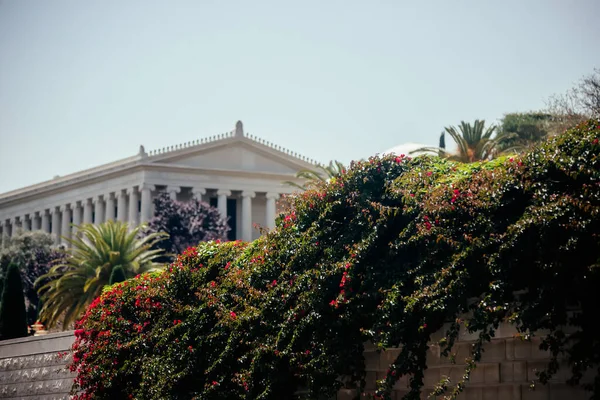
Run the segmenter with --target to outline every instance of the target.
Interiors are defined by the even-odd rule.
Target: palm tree
[[[458,128],[453,126],[445,128],[440,137],[440,143],[439,147],[425,148],[419,149],[412,152],[426,151],[438,153],[442,157],[457,161],[468,163],[472,162],[489,160],[494,158],[503,153],[515,151],[517,147],[513,146],[504,148],[500,151],[500,146],[512,137],[509,133],[500,133],[493,137],[493,134],[497,131],[497,127],[493,125],[485,129],[485,120],[475,120],[474,124],[467,123],[462,120]],[[446,132],[450,135],[457,145],[459,150],[455,153],[451,153],[445,149],[445,136]]]
[[[67,251],[69,255],[64,262],[51,268],[49,272],[39,278],[36,282],[43,306],[40,312],[40,320],[49,327],[54,327],[62,318],[62,327],[67,330],[93,300],[100,295],[104,286],[108,284],[113,270],[121,268],[126,278],[130,278],[140,273],[160,269],[161,265],[153,261],[162,254],[162,249],[152,249],[155,244],[167,237],[166,233],[154,233],[138,239],[141,225],[129,231],[129,226],[123,222],[108,221],[100,225],[84,224],[77,227],[79,234],[70,239],[66,239],[71,246]]]
[[[305,184],[301,185],[297,183],[289,181],[284,182],[284,184],[290,185],[302,190],[306,190],[315,185],[321,182],[325,182],[334,177],[341,175],[346,169],[342,162],[335,160],[329,162],[328,166],[317,165],[318,171],[307,169],[301,170],[297,172],[296,177],[297,178],[305,180]]]

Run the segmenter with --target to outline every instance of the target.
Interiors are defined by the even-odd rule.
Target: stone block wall
[[[30,400],[57,400],[68,399],[74,376],[65,367],[71,357],[58,358],[58,353],[68,351],[75,339],[72,331],[39,336],[0,341],[0,399],[7,400],[25,399]]]
[[[523,341],[513,337],[514,329],[508,325],[497,330],[496,338],[486,345],[482,361],[473,372],[465,390],[459,398],[466,400],[582,400],[591,398],[591,394],[580,388],[574,388],[564,384],[570,375],[568,369],[561,369],[549,385],[537,384],[535,390],[530,390],[530,384],[536,380],[536,372],[546,365],[549,355],[539,349],[540,338],[534,338],[530,341]],[[73,332],[69,331],[36,337],[0,341],[0,400],[51,400],[68,399],[74,376],[65,367],[71,357],[59,358],[57,353],[69,350],[74,340]],[[440,347],[432,342],[428,355],[428,368],[425,373],[425,388],[422,398],[426,398],[437,383],[446,376],[456,383],[464,373],[464,360],[469,354],[475,335],[462,334],[454,348],[456,364],[452,364],[449,359],[440,356]],[[384,377],[390,363],[394,361],[400,350],[392,349],[379,353],[372,347],[366,347],[364,355],[367,374],[366,392],[373,392],[376,381]],[[405,376],[397,382],[394,391],[394,399],[401,399],[408,390],[408,380]],[[342,390],[338,393],[337,400],[349,400],[356,398],[356,391]],[[433,342],[440,338],[434,336]]]
[[[549,385],[536,384],[533,391],[529,386],[537,379],[536,372],[544,368],[549,358],[549,354],[539,349],[540,338],[536,337],[526,341],[513,337],[516,332],[511,325],[500,326],[494,339],[486,345],[482,360],[472,372],[471,377],[459,399],[470,400],[588,400],[592,395],[579,387],[571,387],[565,383],[570,376],[569,368],[561,368]],[[463,333],[455,345],[453,351],[456,363],[452,364],[448,358],[441,356],[440,346],[434,343],[442,336],[432,338],[427,359],[428,368],[425,372],[425,387],[422,398],[426,399],[439,381],[445,377],[449,377],[452,385],[461,379],[465,366],[464,359],[469,356],[471,347],[476,336]],[[366,385],[366,392],[370,393],[375,389],[376,381],[384,378],[389,365],[393,363],[400,351],[399,349],[389,349],[383,352],[378,352],[372,346],[365,349]],[[393,398],[398,400],[408,393],[409,385],[408,378],[404,377],[396,383]],[[337,400],[350,400],[356,398],[356,390],[342,390],[338,393]]]

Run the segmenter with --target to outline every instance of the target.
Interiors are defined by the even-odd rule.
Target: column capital
[[[243,191],[241,194],[242,197],[246,197],[253,198],[256,196],[256,193],[252,191]]]
[[[267,192],[266,194],[266,198],[269,199],[274,199],[276,200],[280,198],[280,194],[275,192]]]
[[[217,191],[217,195],[219,196],[223,195],[227,196],[231,196],[231,191],[227,189],[218,189]]]
[[[103,199],[102,195],[98,195],[96,196],[95,196],[91,199],[93,204],[95,205],[99,203],[103,203],[104,201],[104,197]]]
[[[115,199],[115,193],[111,192],[107,192],[109,193],[106,193],[102,195],[105,201],[107,201],[112,198],[113,199]]]
[[[192,190],[192,194],[195,195],[205,195],[206,193],[206,189],[201,187],[193,187]]]
[[[140,192],[144,190],[146,190],[155,191],[156,189],[155,185],[147,183],[143,183],[138,186]]]
[[[181,187],[179,186],[168,185],[166,188],[166,192],[170,193],[172,192],[176,193],[180,193],[181,191]]]
[[[82,205],[86,205],[91,204],[93,203],[93,199],[91,198],[87,198],[85,199],[80,202]]]
[[[129,195],[136,194],[139,192],[134,188],[136,187],[131,187],[126,189],[126,193]]]
[[[114,191],[114,197],[115,199],[122,198],[124,193],[124,190],[122,189],[120,190],[118,190]]]
[[[48,209],[49,214],[54,214],[58,211],[60,211],[60,207],[58,206],[54,206],[56,207],[52,207]]]
[[[71,209],[70,204],[64,204],[59,207],[60,212],[65,212]]]

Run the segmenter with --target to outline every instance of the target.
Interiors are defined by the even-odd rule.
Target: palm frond
[[[83,224],[77,227],[79,234],[67,240],[71,244],[66,261],[51,268],[48,273],[37,279],[38,291],[43,304],[39,319],[51,328],[61,321],[64,329],[68,329],[70,325],[101,292],[103,287],[108,284],[112,270],[120,265],[128,278],[139,273],[160,268],[155,261],[162,254],[162,250],[152,248],[155,244],[169,235],[162,233],[154,233],[138,239],[141,226],[130,230],[127,223],[109,221],[101,225]]]

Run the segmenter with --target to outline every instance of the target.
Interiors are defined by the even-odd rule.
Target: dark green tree
[[[122,282],[126,280],[125,274],[122,267],[120,265],[113,268],[109,280],[109,285],[116,284],[114,283]]]
[[[21,277],[19,267],[15,264],[10,264],[7,270],[6,277],[4,281],[4,289],[2,295],[2,302],[0,306],[0,339],[9,339],[27,336],[27,326],[25,304]]]
[[[519,149],[526,149],[547,139],[553,131],[554,121],[554,115],[544,112],[529,112],[527,113],[507,113],[502,119],[498,128],[499,134],[508,137],[502,144],[501,142],[500,148],[513,147]]]

